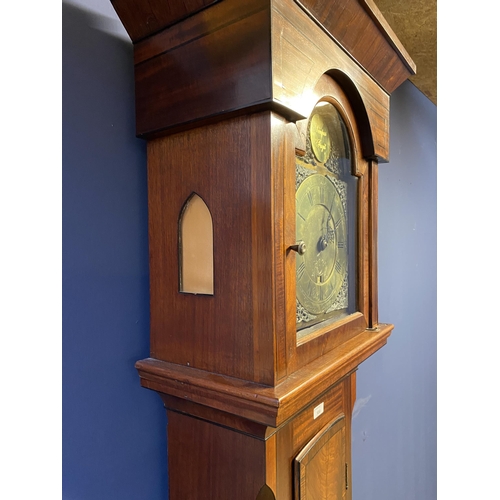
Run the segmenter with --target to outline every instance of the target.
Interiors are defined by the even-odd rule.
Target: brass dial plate
[[[314,174],[305,179],[300,185],[296,193],[296,229],[297,239],[305,242],[306,252],[302,255],[297,255],[296,274],[297,298],[304,308],[311,314],[315,315],[327,312],[333,304],[343,285],[347,272],[348,257],[347,252],[347,223],[340,195],[334,184],[326,175]]]
[[[354,312],[357,306],[356,293],[357,288],[356,241],[356,211],[357,185],[353,167],[351,141],[347,125],[341,110],[328,98],[319,101],[312,111],[307,127],[305,152],[297,153],[295,160],[296,208],[296,243],[303,241],[307,249],[304,255],[296,254],[296,312],[297,340],[301,342],[310,335],[315,335],[320,325],[327,321],[331,325]]]

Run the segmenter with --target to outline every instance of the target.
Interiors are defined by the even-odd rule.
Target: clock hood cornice
[[[394,53],[411,75],[416,74],[416,66],[373,0],[351,0],[347,1],[317,0],[295,0],[319,25],[365,67],[369,73],[376,72],[376,59],[371,58],[374,52],[388,49],[387,45],[391,47]],[[181,0],[151,0],[147,1],[127,0],[110,0],[134,44],[161,31],[223,0],[195,0],[188,2]],[[376,37],[367,51],[360,41],[362,37]],[[277,0],[268,0],[254,4],[270,5],[279,4]],[[384,74],[380,77],[384,81]]]
[[[134,45],[137,136],[148,139],[254,111],[274,110],[291,121],[303,120],[314,107],[314,89],[323,74],[342,74],[348,91],[353,86],[367,114],[374,143],[364,150],[365,157],[375,157],[383,161],[388,159],[388,114],[390,94],[410,76],[415,74],[415,65],[375,5],[372,0],[251,0],[195,0],[188,2],[177,0],[111,0]],[[339,49],[332,51],[332,40]]]

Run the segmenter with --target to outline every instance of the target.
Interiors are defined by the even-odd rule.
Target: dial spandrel
[[[342,317],[350,313],[355,306],[355,261],[354,257],[355,245],[355,179],[351,174],[351,156],[347,129],[341,115],[331,103],[321,102],[314,110],[309,121],[305,156],[296,156],[296,241],[304,241],[307,252],[296,255],[296,290],[298,339],[309,334],[307,328],[323,321]]]

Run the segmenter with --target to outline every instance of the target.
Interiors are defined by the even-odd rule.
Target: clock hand
[[[321,236],[318,243],[318,247],[320,251],[320,252],[326,249],[328,245],[328,241],[327,237],[323,236]]]
[[[332,226],[333,226],[333,220],[330,216],[327,222],[327,234],[326,237],[328,242],[333,242],[335,238],[335,231],[334,227],[331,227],[330,226],[328,223],[331,219],[332,223]]]
[[[326,249],[329,243],[334,241],[335,236],[335,232],[334,228],[330,228],[329,221],[332,220],[330,214],[326,221],[326,234],[322,234],[319,240],[318,244],[318,248],[322,251]],[[322,233],[325,228],[325,219],[323,214],[322,221]]]

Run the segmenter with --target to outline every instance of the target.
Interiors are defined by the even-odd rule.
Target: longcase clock
[[[389,94],[415,72],[415,66],[371,0],[190,0],[111,0],[134,45],[137,136],[147,140],[150,268],[150,357],[136,362],[142,386],[158,392],[166,406],[170,500],[351,499],[351,418],[355,395],[355,375],[358,365],[385,344],[394,326],[378,321],[377,286],[377,166],[389,158]]]

